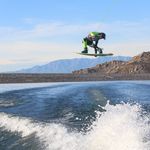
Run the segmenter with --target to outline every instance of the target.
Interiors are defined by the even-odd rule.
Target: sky
[[[150,51],[150,8],[150,0],[77,0],[73,1],[69,0],[0,0],[0,72],[13,71],[38,65],[46,64],[51,61],[62,59],[67,59],[87,57],[78,55],[75,53],[82,51],[82,39],[88,35],[92,31],[102,32],[106,33],[106,40],[100,40],[98,46],[102,48],[104,53],[114,53],[115,56],[121,55],[122,56],[134,56],[146,51]],[[91,48],[89,52],[94,52]]]

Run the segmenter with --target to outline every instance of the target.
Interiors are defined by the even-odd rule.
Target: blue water
[[[9,149],[16,150],[47,150],[45,149],[52,150],[150,150],[150,81],[107,81],[103,82],[91,82],[69,83],[57,83],[23,84],[1,84],[0,87],[0,150],[5,150]]]

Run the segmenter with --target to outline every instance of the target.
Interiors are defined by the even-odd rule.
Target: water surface
[[[8,149],[15,150],[25,150],[29,149],[36,150],[80,150],[150,150],[150,81],[106,81],[104,82],[91,82],[69,83],[53,83],[31,84],[1,84],[0,87],[0,150],[4,150]]]

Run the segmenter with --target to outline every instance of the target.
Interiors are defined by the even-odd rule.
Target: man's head
[[[106,34],[101,32],[100,34],[99,32],[99,37],[100,39],[104,39],[105,40],[106,38]]]

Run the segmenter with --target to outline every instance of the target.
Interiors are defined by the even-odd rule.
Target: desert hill
[[[99,64],[94,67],[84,69],[76,70],[78,71],[73,71],[73,74],[89,74],[94,73],[111,74],[137,74],[150,73],[150,52],[143,52],[143,53],[132,58],[131,60],[127,61],[118,61],[116,60],[108,62],[101,64]]]

